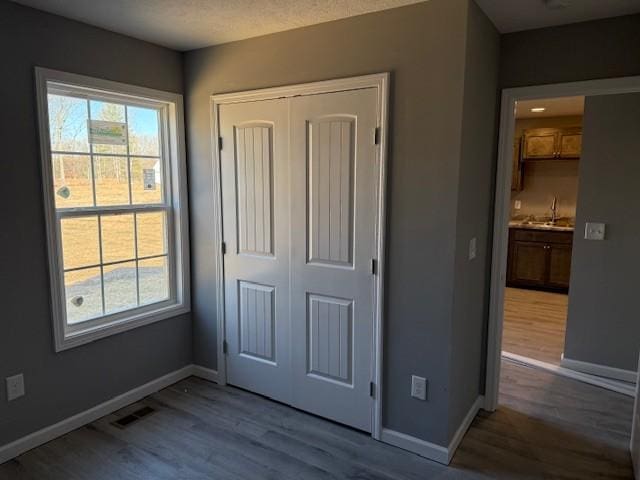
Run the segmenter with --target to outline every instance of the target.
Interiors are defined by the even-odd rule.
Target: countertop
[[[509,222],[509,228],[528,229],[534,230],[549,231],[570,232],[574,231],[575,227],[567,224],[557,225],[535,223],[535,224],[524,221],[518,220],[513,220]]]

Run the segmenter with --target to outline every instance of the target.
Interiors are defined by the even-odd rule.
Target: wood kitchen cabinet
[[[567,159],[579,159],[581,155],[582,143],[582,127],[567,127],[565,128],[541,128],[525,130],[523,135],[522,160]]]
[[[522,155],[523,159],[551,159],[556,158],[557,147],[558,143],[558,129],[552,128],[536,128],[538,129],[524,130],[524,143]]]
[[[568,128],[560,129],[558,135],[558,158],[569,159],[579,159],[581,155],[582,143],[582,127],[572,127]]]
[[[516,287],[535,288],[545,290],[568,291],[570,278],[573,232],[569,231],[554,231],[518,228],[511,228],[509,234],[508,270],[507,275],[507,286]]]

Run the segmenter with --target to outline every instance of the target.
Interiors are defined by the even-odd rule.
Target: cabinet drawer
[[[571,245],[573,240],[573,232],[566,232],[546,231],[530,229],[521,229],[515,228],[510,231],[513,239],[518,241],[535,242],[565,244]]]

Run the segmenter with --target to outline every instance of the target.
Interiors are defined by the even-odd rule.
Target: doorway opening
[[[558,319],[553,347],[531,351],[519,350],[530,366],[547,369],[553,373],[633,396],[637,374],[637,347],[633,342],[633,335],[621,335],[602,319],[610,319],[624,302],[630,303],[634,295],[621,280],[620,272],[628,272],[630,265],[621,252],[634,249],[625,243],[636,235],[630,230],[634,227],[621,212],[620,203],[603,203],[604,199],[635,198],[635,192],[627,188],[628,173],[635,170],[633,150],[625,139],[637,137],[628,133],[637,120],[635,106],[640,90],[640,76],[503,89],[500,119],[499,155],[497,167],[490,305],[487,345],[487,368],[484,410],[495,411],[498,405],[504,338],[506,351],[515,348],[507,316],[516,311],[522,316],[523,309],[518,302],[533,305],[547,317],[555,310]],[[548,196],[540,207],[547,210],[529,213],[525,209],[531,198],[518,189],[517,180],[523,180],[525,189],[532,170],[562,164],[577,163],[580,174],[580,191],[573,225],[564,192]],[[534,131],[533,151],[515,152],[528,146],[514,141],[528,128],[516,126],[531,121],[524,116],[553,114],[552,102],[564,104],[578,101],[583,98],[585,143],[580,142],[582,132],[568,129],[579,125],[562,124],[549,139]],[[573,241],[562,242],[554,238],[542,243],[543,248],[536,250],[527,228],[517,228],[521,233],[515,241],[522,242],[523,260],[520,265],[510,257],[510,234],[515,222],[533,229],[548,227],[574,229]],[[580,146],[580,159],[561,159],[562,148]],[[527,255],[542,260],[543,269],[537,271],[527,264]],[[544,156],[544,146],[555,145],[548,159],[520,158],[538,154]],[[615,340],[604,342],[600,339],[616,334]],[[518,281],[527,280],[535,284],[524,287]],[[565,134],[573,138],[558,146]],[[513,355],[509,362],[525,363]],[[532,322],[524,320],[523,325],[530,329]],[[529,346],[532,339],[528,335],[524,346]],[[566,340],[562,339],[564,317]],[[541,296],[532,302],[527,296]],[[561,290],[567,288],[571,293],[567,296]],[[540,290],[551,285],[554,289]],[[565,315],[567,299],[569,307]]]
[[[582,151],[582,125],[585,96],[573,96],[520,101],[516,103],[509,221],[508,228],[507,273],[505,283],[503,336],[501,349],[503,358],[540,366],[560,366],[563,354],[568,310],[572,251],[578,195],[579,163]]]

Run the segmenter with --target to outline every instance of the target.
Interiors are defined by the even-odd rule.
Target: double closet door
[[[372,398],[370,394],[374,356],[374,280],[371,261],[375,258],[377,202],[377,154],[374,133],[377,123],[377,90],[371,88],[348,91],[223,105],[219,108],[221,175],[222,180],[225,295],[225,331],[227,346],[227,382],[296,407],[369,432],[372,427]]]

